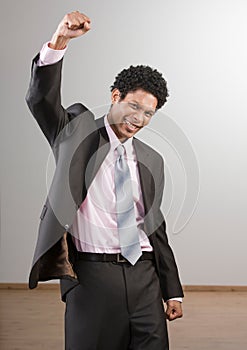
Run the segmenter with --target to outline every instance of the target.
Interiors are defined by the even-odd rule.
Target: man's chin
[[[132,137],[140,130],[135,130],[137,131],[124,131],[126,132],[122,133],[122,137],[123,139],[127,139]]]

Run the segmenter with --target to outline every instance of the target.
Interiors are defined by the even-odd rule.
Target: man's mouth
[[[130,130],[134,131],[138,129],[139,127],[134,124],[132,124],[129,120],[125,119],[124,120],[124,124],[126,124]]]

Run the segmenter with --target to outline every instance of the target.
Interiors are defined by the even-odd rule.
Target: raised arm
[[[85,15],[77,11],[67,14],[59,24],[49,44],[50,48],[57,50],[64,49],[68,44],[71,39],[79,37],[83,35],[89,31],[91,22],[89,18]]]
[[[39,66],[39,54],[33,59],[31,78],[29,88],[26,97],[26,101],[34,117],[51,145],[53,144],[58,134],[69,121],[70,117],[66,110],[62,107],[61,100],[61,78],[62,60],[53,64]],[[71,39],[79,37],[83,35],[90,30],[90,19],[85,15],[77,11],[67,14],[59,24],[48,45],[52,50],[60,50],[66,47]]]

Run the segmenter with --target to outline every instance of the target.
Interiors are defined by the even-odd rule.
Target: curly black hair
[[[167,88],[167,82],[157,70],[152,68],[149,66],[142,65],[134,66],[131,65],[129,68],[123,70],[117,75],[113,84],[111,87],[111,92],[116,88],[120,91],[122,100],[129,92],[133,92],[139,89],[141,89],[151,94],[156,97],[158,101],[156,109],[161,108],[167,100],[168,95],[169,96]]]

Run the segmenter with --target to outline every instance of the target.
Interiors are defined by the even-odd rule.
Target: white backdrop
[[[140,137],[160,151],[169,161],[166,175],[175,183],[173,198],[181,201],[186,184],[182,174],[180,184],[176,179],[178,174],[173,166],[173,158],[166,154],[167,143],[162,136],[173,138],[165,128],[167,120],[184,135],[195,153],[200,174],[200,191],[195,212],[185,227],[178,234],[173,234],[174,210],[167,214],[169,239],[176,256],[183,284],[226,285],[246,285],[246,250],[247,242],[246,205],[247,145],[246,130],[247,56],[246,39],[247,21],[247,3],[243,0],[158,0],[151,2],[147,0],[103,1],[18,1],[1,2],[1,146],[1,193],[0,282],[26,282],[36,240],[40,211],[47,193],[46,178],[52,171],[52,161],[48,162],[49,147],[28,110],[24,100],[29,83],[31,59],[49,39],[64,14],[73,10],[85,12],[92,20],[92,30],[84,37],[71,42],[64,63],[63,86],[63,104],[67,106],[80,100],[93,110],[110,102],[109,88],[118,72],[131,64],[148,64],[163,72],[168,81],[170,97],[160,116],[155,117],[151,125],[151,132],[143,133]],[[167,210],[167,200],[171,195],[168,185],[162,208]],[[192,174],[188,181],[197,183]],[[162,134],[158,138],[153,130],[157,130]]]

